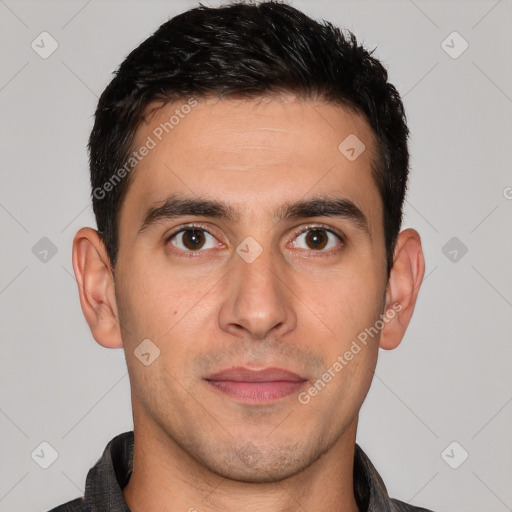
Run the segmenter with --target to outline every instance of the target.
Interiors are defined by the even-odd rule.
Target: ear
[[[73,243],[73,253],[72,257],[74,273],[78,284],[81,307],[94,339],[102,346],[108,348],[119,348],[123,346],[115,297],[114,280],[109,259],[106,248],[97,231],[91,228],[82,228],[76,233]]]
[[[401,232],[397,239],[394,255],[394,260],[386,290],[386,303],[384,315],[385,321],[381,332],[380,347],[387,350],[396,348],[401,342],[412,316],[425,269],[425,265],[420,236],[414,229],[406,229]]]

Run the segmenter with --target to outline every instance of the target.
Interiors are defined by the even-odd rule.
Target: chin
[[[230,447],[223,455],[219,457],[219,451],[213,452],[218,456],[213,460],[201,460],[200,462],[212,472],[224,478],[243,483],[257,483],[262,484],[279,482],[299,474],[321,457],[325,450],[315,451],[303,443],[285,447],[259,446],[252,442],[247,442],[239,448]]]

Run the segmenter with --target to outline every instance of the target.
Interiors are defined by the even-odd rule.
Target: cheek
[[[385,289],[380,273],[370,264],[364,265],[364,258],[354,258],[354,262],[348,261],[336,271],[324,276],[321,281],[315,276],[305,282],[301,294],[307,304],[311,304],[311,309],[318,312],[318,317],[336,339],[336,345],[338,350],[357,337],[361,332],[375,324],[382,312]]]
[[[135,347],[142,339],[148,338],[153,340],[163,351],[173,339],[180,339],[179,346],[184,348],[188,346],[187,340],[193,339],[194,326],[204,325],[204,316],[209,314],[211,302],[215,297],[206,292],[213,287],[218,279],[214,272],[207,272],[197,267],[195,271],[184,272],[183,269],[168,264],[160,265],[146,261],[138,261],[134,260],[125,265],[126,272],[119,271],[119,284],[117,288],[117,296],[118,306],[125,344]],[[172,344],[176,350],[176,343]],[[210,317],[210,323],[214,320]]]
[[[375,324],[380,320],[383,290],[371,277],[371,273],[358,272],[344,273],[343,277],[332,283],[329,288],[316,305],[324,324],[328,326],[330,331],[328,336],[322,338],[321,344],[317,345],[317,351],[322,352],[325,366],[314,385],[319,391],[312,390],[313,393],[321,394],[323,398],[318,401],[318,407],[329,407],[329,412],[324,411],[327,423],[330,420],[334,422],[349,411],[358,411],[370,386],[377,359],[380,334],[380,330]],[[343,404],[336,407],[332,404]]]
[[[146,338],[157,340],[161,334],[160,330],[171,327],[175,310],[178,315],[176,305],[178,298],[173,296],[173,289],[163,280],[158,278],[158,273],[140,271],[146,267],[135,264],[130,264],[128,272],[118,271],[118,276],[116,284],[116,295],[120,321],[123,331],[123,339],[125,343],[130,345],[135,344]]]

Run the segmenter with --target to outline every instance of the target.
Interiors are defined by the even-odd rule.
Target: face
[[[133,148],[153,145],[137,166],[120,213],[119,250],[115,274],[116,301],[132,388],[134,421],[153,435],[172,441],[206,468],[222,476],[243,481],[275,481],[300,472],[346,436],[354,434],[358,411],[368,390],[378,351],[378,334],[356,352],[353,342],[385,314],[386,270],[381,199],[370,172],[376,151],[371,129],[362,117],[339,106],[284,97],[273,100],[200,100],[192,109],[175,102],[153,112],[137,130]],[[366,147],[355,160],[353,152],[338,148],[347,137],[355,135]],[[168,134],[161,127],[178,110],[180,114]],[[147,365],[134,355],[142,341],[149,339],[143,346]]]

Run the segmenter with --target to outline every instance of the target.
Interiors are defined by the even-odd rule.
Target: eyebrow
[[[203,216],[235,222],[240,221],[241,213],[229,205],[221,201],[197,197],[186,197],[175,194],[149,208],[144,216],[139,232],[140,233],[151,226],[163,221],[184,216]],[[320,216],[340,218],[349,221],[353,226],[371,237],[368,220],[363,212],[351,201],[345,198],[326,196],[318,196],[309,199],[286,203],[280,206],[276,211],[274,217],[278,221],[293,219],[302,219]]]

